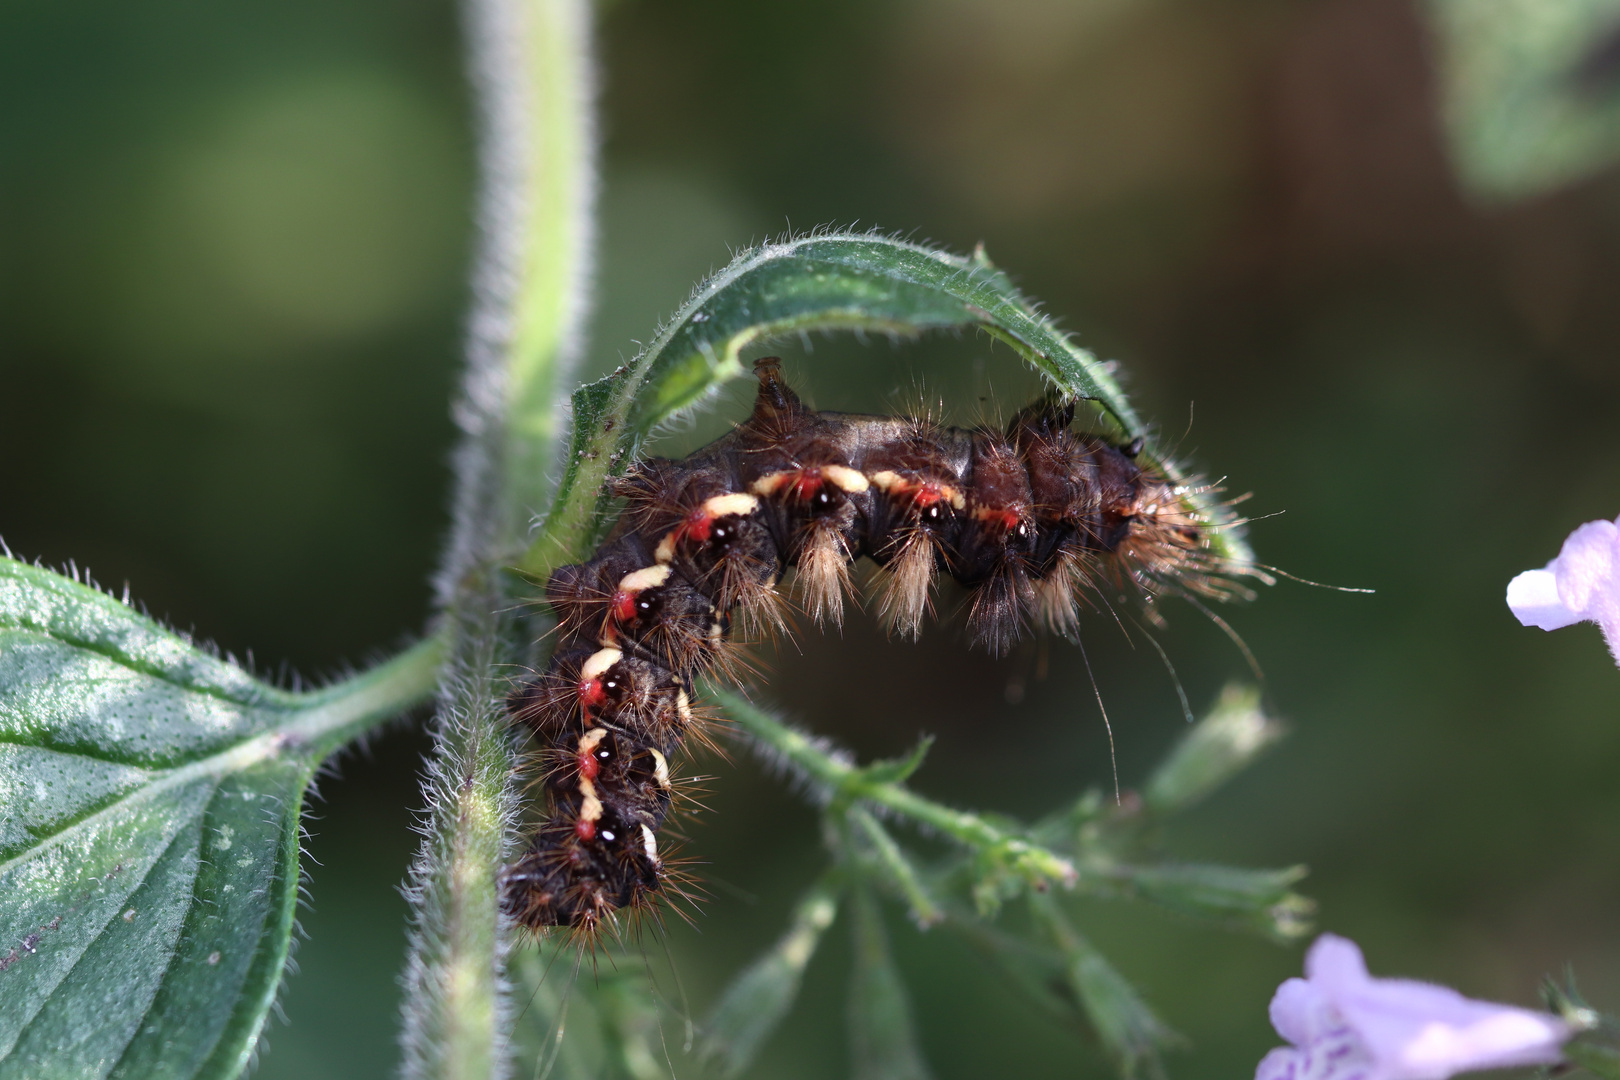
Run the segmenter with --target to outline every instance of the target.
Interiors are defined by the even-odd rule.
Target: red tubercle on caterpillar
[[[581,817],[575,823],[574,828],[575,834],[581,841],[589,841],[594,840],[597,834],[597,828],[595,822]]]
[[[937,504],[946,498],[944,486],[930,481],[918,483],[901,482],[890,489],[891,495],[897,495],[905,498],[916,507],[924,509]]]
[[[791,475],[784,485],[788,496],[798,501],[808,501],[818,493],[825,484],[826,480],[819,469],[801,469]]]
[[[702,507],[692,511],[677,525],[672,534],[673,543],[678,544],[690,540],[700,544],[707,543],[710,538],[715,517]]]
[[[914,479],[898,475],[892,472],[879,472],[871,477],[871,481],[891,499],[907,504],[916,511],[923,512],[944,505],[960,510],[966,505],[962,493],[952,486],[933,479]]]
[[[637,616],[636,602],[639,593],[627,591],[621,589],[615,591],[611,599],[609,609],[611,618],[616,622],[621,624],[634,622]]]
[[[1024,516],[1014,509],[991,507],[980,507],[975,510],[974,516],[980,520],[1001,530],[1010,533],[1016,530],[1024,520]]]
[[[576,753],[575,758],[577,772],[582,779],[595,782],[600,772],[600,765],[593,750],[581,749]]]
[[[580,704],[587,711],[600,708],[607,703],[608,697],[602,679],[598,677],[579,680],[577,692]]]

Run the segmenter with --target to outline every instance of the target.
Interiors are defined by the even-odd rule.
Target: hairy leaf
[[[798,903],[787,931],[775,945],[738,976],[719,1001],[704,1028],[704,1055],[719,1059],[727,1076],[734,1076],[745,1070],[759,1048],[775,1029],[795,1001],[806,968],[820,942],[821,937],[836,917],[842,884],[837,870],[830,870],[820,879]]]
[[[1294,941],[1310,932],[1314,904],[1291,889],[1306,873],[1304,866],[1257,870],[1191,863],[1164,863],[1142,866],[1116,866],[1110,870],[1104,882],[1090,889],[1094,894],[1146,900],[1183,915],[1212,921],[1232,928],[1256,931],[1281,942]]]
[[[1285,725],[1264,713],[1259,688],[1233,683],[1224,688],[1212,709],[1183,737],[1169,756],[1158,766],[1143,788],[1143,797],[1148,810],[1164,815],[1188,809],[1213,793],[1285,734]]]
[[[1160,1057],[1162,1051],[1179,1043],[1180,1039],[1143,1001],[1133,986],[1069,922],[1050,895],[1039,894],[1030,897],[1031,910],[1063,956],[1070,989],[1086,1013],[1103,1046],[1126,1080],[1142,1076],[1161,1078],[1164,1074]]]
[[[1098,401],[1127,438],[1148,434],[1105,365],[1054,326],[980,252],[970,259],[876,235],[827,234],[769,245],[745,252],[701,286],[641,354],[609,376],[575,391],[572,450],[552,511],[520,566],[541,579],[555,566],[585,554],[596,534],[605,505],[600,497],[605,479],[622,471],[657,424],[705,399],[726,381],[745,373],[740,354],[746,347],[783,334],[830,330],[865,330],[906,336],[934,330],[978,327],[1007,344],[1048,377],[1057,393]],[[1229,529],[1213,533],[1229,556],[1247,561],[1247,550]],[[1213,520],[1226,520],[1220,508],[1204,507]]]
[[[280,980],[290,944],[298,873],[298,816],[303,793],[321,759],[345,741],[428,695],[438,666],[438,642],[431,640],[371,672],[318,692],[295,694],[271,688],[93,588],[8,558],[0,558],[0,896],[0,1077],[235,1077],[249,1058]]]
[[[852,900],[854,959],[847,1007],[852,1073],[856,1080],[926,1080],[931,1074],[917,1044],[908,995],[889,950],[878,904],[868,888],[857,884]]]

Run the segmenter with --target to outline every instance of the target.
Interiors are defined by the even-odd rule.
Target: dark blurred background
[[[1444,980],[1472,994],[1530,1003],[1539,979],[1571,961],[1596,1004],[1620,1010],[1620,678],[1590,625],[1550,635],[1516,625],[1502,601],[1508,578],[1551,557],[1574,524],[1620,512],[1620,177],[1601,168],[1557,189],[1484,208],[1463,197],[1441,134],[1435,41],[1407,0],[911,0],[619,2],[601,16],[603,219],[591,365],[612,366],[734,248],[793,228],[856,223],[988,253],[1101,355],[1121,358],[1139,408],[1200,467],[1255,495],[1253,543],[1264,560],[1317,580],[1377,589],[1370,598],[1283,583],[1229,617],[1259,658],[1292,738],[1180,827],[1171,843],[1185,856],[1254,866],[1308,862],[1322,925],[1360,940],[1375,971]],[[0,6],[0,533],[18,556],[79,565],[270,673],[314,679],[381,655],[422,628],[444,511],[474,170],[456,19],[450,0],[62,1]],[[1111,777],[1101,721],[1076,652],[1055,644],[1044,682],[1035,648],[999,661],[966,652],[952,625],[901,645],[858,616],[839,639],[808,632],[767,658],[768,697],[801,722],[869,754],[895,754],[925,730],[941,736],[917,787],[957,803],[1034,816]],[[413,722],[343,756],[312,805],[307,932],[259,1076],[378,1078],[391,1072],[405,908],[395,889],[410,856],[421,733]],[[745,754],[698,766],[717,776],[690,843],[714,894],[696,928],[672,930],[671,950],[697,1009],[775,935],[819,864],[813,815]],[[1190,1042],[1170,1063],[1178,1077],[1245,1077],[1274,1038],[1264,1016],[1271,989],[1301,963],[1296,951],[1138,910],[1085,908],[1088,931]],[[893,918],[893,935],[938,1076],[1109,1075],[1089,1045],[1032,1015],[964,947]],[[1005,413],[1035,385],[1004,349],[970,338],[899,346],[818,339],[784,346],[795,380],[819,406],[886,410],[939,402],[964,422]],[[1164,666],[1103,624],[1089,638],[1126,785],[1142,777],[1183,726]],[[802,1006],[767,1049],[755,1076],[826,1077],[846,1071],[841,1025],[846,945],[837,932],[811,968]],[[1196,708],[1247,669],[1238,650],[1193,609],[1180,607],[1163,641]],[[748,387],[737,387],[714,414],[664,444],[673,454],[742,415]]]

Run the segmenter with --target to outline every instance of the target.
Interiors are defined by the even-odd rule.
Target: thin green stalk
[[[734,693],[716,690],[726,716],[743,728],[774,755],[830,794],[833,800],[863,801],[885,808],[974,849],[984,850],[1007,861],[1012,867],[1034,882],[1056,881],[1072,887],[1078,876],[1072,861],[1005,830],[975,814],[954,810],[918,795],[896,782],[874,779],[868,772],[809,736],[773,718]]]
[[[442,629],[387,661],[332,686],[304,695],[312,706],[308,714],[279,734],[282,739],[297,739],[315,747],[320,757],[432,697],[447,651],[449,635]]]
[[[910,862],[893,838],[878,820],[868,810],[857,806],[849,814],[850,820],[869,844],[875,856],[878,867],[906,902],[913,919],[920,928],[924,929],[944,921],[945,913],[928,893]]]

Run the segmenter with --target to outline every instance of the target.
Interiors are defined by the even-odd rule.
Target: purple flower
[[[1371,978],[1358,946],[1345,939],[1326,933],[1312,945],[1305,962],[1306,978],[1285,980],[1271,1002],[1270,1017],[1277,1032],[1294,1045],[1273,1050],[1259,1064],[1255,1080],[1443,1080],[1461,1072],[1558,1062],[1562,1043],[1574,1033],[1569,1024],[1549,1014],[1465,998],[1449,988],[1410,980]]]
[[[1507,603],[1522,624],[1551,630],[1582,621],[1597,621],[1616,660],[1620,664],[1620,520],[1586,522],[1569,535],[1558,556],[1543,569],[1527,571],[1516,576],[1507,587]]]

